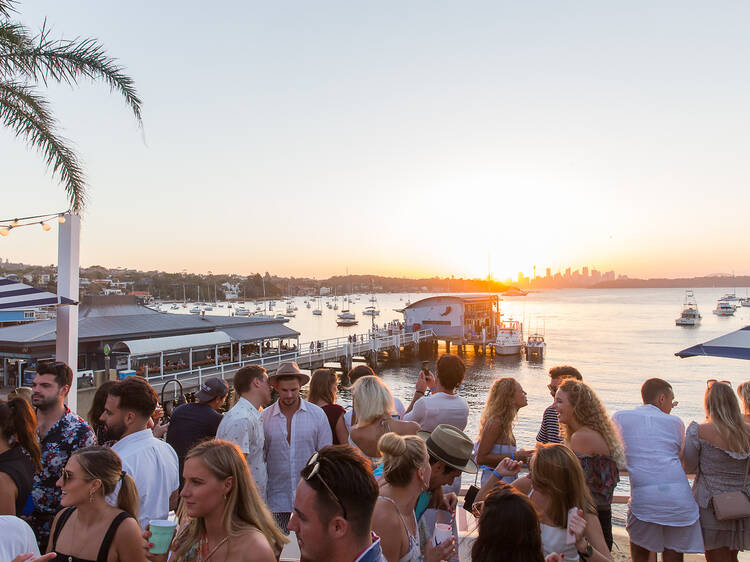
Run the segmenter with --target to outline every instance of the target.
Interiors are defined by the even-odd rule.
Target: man
[[[467,425],[469,411],[468,404],[464,398],[456,394],[457,387],[463,382],[466,369],[464,362],[456,355],[446,353],[441,356],[437,363],[437,387],[429,396],[425,396],[427,385],[425,372],[421,371],[413,399],[402,419],[406,421],[417,421],[424,431],[431,432],[440,424],[448,424],[463,430]]]
[[[536,438],[537,444],[556,443],[561,443],[563,440],[560,434],[558,413],[554,408],[554,401],[557,390],[565,379],[571,378],[582,381],[582,376],[578,370],[571,366],[556,366],[549,370],[550,383],[547,385],[553,399],[553,404],[547,407],[544,412],[542,423]]]
[[[264,454],[264,445],[265,441],[262,421],[259,409],[271,402],[271,389],[268,376],[264,368],[258,365],[251,365],[240,368],[236,373],[233,380],[234,389],[239,397],[238,401],[223,417],[217,431],[217,438],[231,441],[237,444],[245,456],[252,475],[261,498],[265,501],[268,474]]]
[[[32,492],[34,507],[28,520],[36,535],[41,552],[46,551],[51,524],[60,507],[61,491],[56,485],[70,456],[78,449],[96,444],[95,434],[89,425],[79,416],[71,412],[65,403],[74,375],[69,366],[61,362],[40,364],[32,384],[32,404],[37,410],[37,434],[40,440],[42,470],[34,476]]]
[[[296,362],[286,362],[281,364],[275,374],[270,377],[271,384],[278,394],[280,399],[261,413],[265,440],[264,447],[268,477],[266,494],[268,507],[273,513],[281,529],[286,532],[293,505],[294,496],[301,470],[314,452],[332,444],[332,433],[326,416],[321,408],[300,398],[300,388],[309,382],[310,377],[301,372]]]
[[[184,483],[182,475],[184,460],[191,447],[202,440],[214,438],[222,418],[219,411],[224,405],[229,392],[228,384],[222,378],[214,377],[205,380],[196,394],[197,402],[184,404],[175,409],[170,420],[166,438],[166,442],[171,446],[177,454],[179,466],[180,490]]]
[[[170,445],[154,437],[148,426],[148,422],[157,405],[157,394],[144,378],[136,376],[130,376],[109,388],[103,414],[99,420],[105,423],[110,436],[118,441],[111,448],[120,456],[124,472],[132,476],[137,486],[139,497],[139,522],[143,528],[153,519],[167,519],[170,510],[176,505],[179,484],[177,455]],[[107,500],[114,505],[118,488]]]
[[[627,529],[630,539],[631,559],[635,562],[647,562],[652,552],[663,552],[663,562],[682,562],[684,553],[704,553],[704,547],[698,509],[682,466],[681,455],[685,433],[684,425],[680,418],[669,413],[675,405],[673,389],[667,381],[656,378],[646,380],[641,389],[643,405],[634,409],[618,411],[613,416],[613,421],[619,432],[625,448],[626,466],[629,473],[631,491],[627,522]]]
[[[379,538],[371,532],[371,521],[379,489],[368,462],[355,448],[348,445],[326,446],[315,454],[301,472],[302,477],[296,487],[294,503],[294,512],[289,522],[289,530],[295,532],[302,559],[308,562],[384,562]]]

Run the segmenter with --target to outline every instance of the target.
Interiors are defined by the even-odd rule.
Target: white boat
[[[293,304],[292,303],[288,303],[286,307],[286,312],[287,314],[291,314],[294,312],[295,308]]]
[[[380,311],[373,306],[369,306],[365,308],[362,314],[365,315],[374,317],[379,315]]]
[[[313,315],[319,316],[322,315],[322,310],[320,306],[320,299],[317,299],[317,304],[316,308],[312,311]]]
[[[741,306],[746,307],[750,307],[750,298],[741,298],[740,301]]]
[[[174,304],[169,308],[172,310],[176,310],[180,307],[176,304]]]
[[[713,311],[714,314],[722,317],[733,316],[735,312],[736,308],[735,306],[726,301],[719,300],[716,307]]]
[[[237,306],[239,307],[236,307],[234,312],[235,316],[249,316],[249,311],[246,307],[242,306]]]
[[[542,334],[534,333],[528,337],[526,345],[526,355],[527,359],[542,359],[546,348],[546,343]]]
[[[497,335],[495,342],[488,344],[495,349],[495,355],[508,356],[520,354],[523,347],[523,327],[521,322],[510,320],[500,322]]]
[[[719,301],[732,302],[743,300],[741,298],[737,296],[735,292],[731,293],[728,293],[719,299]]]
[[[189,311],[191,314],[200,314],[201,310],[200,307],[196,306],[194,306],[190,308]]]
[[[684,301],[682,311],[680,317],[675,320],[675,324],[678,326],[694,326],[699,325],[702,317],[698,310],[697,303],[692,290],[687,290]]]
[[[349,326],[356,325],[358,322],[356,318],[355,314],[347,310],[343,310],[342,312],[337,315],[337,325],[342,326]]]

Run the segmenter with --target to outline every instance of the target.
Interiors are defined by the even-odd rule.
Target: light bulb
[[[10,231],[10,228],[6,227],[0,227],[0,235],[4,237],[8,235]]]
[[[51,226],[48,224],[44,222],[41,222],[42,229],[45,231],[47,231],[51,230]]]
[[[14,219],[10,224],[11,227],[15,227],[19,226],[19,223],[18,219]]]
[[[66,220],[63,214],[60,214],[57,219],[58,222],[61,223],[65,223]]]

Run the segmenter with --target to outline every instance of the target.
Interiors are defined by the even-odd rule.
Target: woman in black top
[[[122,471],[122,465],[119,456],[110,448],[95,446],[79,449],[70,457],[57,484],[62,490],[61,510],[56,516],[52,527],[47,551],[56,553],[58,559],[73,562],[145,562],[143,546],[145,542],[137,519],[138,495],[134,479]],[[114,491],[119,481],[120,487],[117,497],[117,508],[108,504],[105,497]]]
[[[32,488],[34,473],[41,469],[41,450],[35,435],[36,417],[33,410],[27,401],[18,397],[6,402],[0,400],[0,515],[21,515]]]

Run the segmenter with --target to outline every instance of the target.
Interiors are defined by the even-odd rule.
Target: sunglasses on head
[[[342,502],[325,481],[319,473],[320,467],[319,452],[315,452],[309,460],[306,466],[306,470],[309,469],[308,475],[304,476],[306,481],[310,481],[315,475],[325,487],[342,509],[344,519],[347,519],[347,512]]]
[[[710,388],[715,384],[718,383],[725,384],[731,386],[731,381],[725,380],[720,381],[716,379],[709,379],[705,382],[707,382],[707,387]]]

